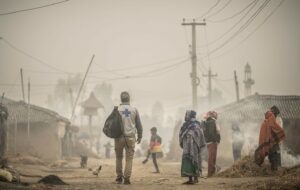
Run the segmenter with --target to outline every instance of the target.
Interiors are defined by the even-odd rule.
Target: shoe
[[[124,181],[124,183],[122,184],[126,185],[130,185],[131,183],[129,178],[125,178]]]
[[[141,163],[146,164],[148,161],[148,159],[146,159]]]
[[[121,184],[123,181],[123,177],[122,176],[118,176],[115,181],[118,183],[116,184]]]
[[[186,185],[194,185],[194,181],[189,181],[191,180],[187,181],[181,184]]]
[[[199,183],[198,177],[194,177],[194,181],[195,185],[197,183]]]

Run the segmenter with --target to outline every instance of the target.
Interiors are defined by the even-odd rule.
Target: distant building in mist
[[[46,161],[52,161],[60,159],[64,156],[70,155],[72,150],[72,140],[73,128],[68,119],[61,116],[55,112],[45,108],[33,105],[30,105],[29,112],[28,111],[28,104],[22,101],[15,101],[5,98],[4,99],[3,104],[7,107],[9,114],[7,122],[8,129],[7,130],[7,156],[16,156],[16,154],[36,156]],[[29,139],[28,136],[28,112],[29,116]]]
[[[239,125],[241,130],[244,132],[246,142],[244,148],[244,153],[250,153],[247,151],[251,151],[257,146],[259,133],[261,124],[264,120],[265,112],[269,110],[274,104],[279,108],[283,122],[283,127],[286,133],[287,138],[284,143],[289,148],[292,153],[296,155],[300,155],[300,137],[300,96],[286,96],[266,95],[262,95],[256,94],[240,100],[239,102],[235,102],[221,107],[215,110],[219,113],[218,122],[221,127],[221,141],[218,155],[226,157],[232,159],[231,148],[231,128],[234,123]]]
[[[251,67],[248,62],[245,66],[244,74],[245,74],[244,78],[244,82],[243,80],[245,87],[245,97],[252,95],[252,87],[255,83],[255,82],[252,78],[252,72]]]

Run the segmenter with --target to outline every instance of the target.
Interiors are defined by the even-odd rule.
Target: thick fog
[[[54,94],[63,91],[56,88],[59,79],[63,83],[68,80],[74,83],[64,84],[68,93],[70,85],[75,98],[78,91],[78,87],[91,58],[95,54],[94,60],[79,102],[83,101],[96,86],[105,82],[110,88],[111,104],[118,105],[120,92],[125,90],[130,92],[132,96],[132,103],[144,114],[150,114],[155,102],[160,102],[164,108],[165,121],[169,116],[176,117],[180,107],[189,107],[191,103],[191,83],[190,79],[191,65],[189,58],[189,45],[191,41],[191,27],[181,25],[183,19],[199,18],[217,2],[205,0],[163,0],[148,1],[144,0],[115,1],[89,0],[84,1],[72,0],[49,7],[0,16],[0,89],[0,93],[5,92],[6,97],[18,100],[22,98],[20,83],[19,69],[23,67],[25,84],[30,77],[31,85],[31,103],[49,107],[68,117],[70,116],[70,98],[66,97],[61,105],[51,105]],[[240,87],[241,98],[244,96],[244,66],[248,61],[252,68],[252,76],[255,81],[252,92],[263,94],[300,95],[299,77],[300,65],[299,61],[300,27],[299,16],[300,0],[287,0],[276,10],[281,1],[277,0],[271,1],[246,29],[234,37],[235,32],[243,25],[264,1],[259,1],[254,8],[243,21],[231,29],[245,13],[232,19],[222,22],[214,22],[231,16],[243,9],[252,1],[246,0],[242,1],[234,0],[227,5],[227,1],[223,0],[210,12],[211,17],[207,19],[207,26],[197,26],[197,40],[198,74],[200,78],[199,96],[207,96],[207,78],[202,77],[209,67],[219,75],[212,82],[212,87],[222,93],[222,104],[231,102],[235,100],[235,93],[233,77],[233,71],[237,70]],[[45,1],[31,0],[22,1],[16,0],[0,0],[0,14],[44,5],[57,2],[50,0]],[[98,95],[100,101],[107,105],[106,100],[101,99]],[[67,96],[65,92],[56,96]],[[81,74],[76,79],[77,72]],[[271,14],[270,18],[264,21]]]

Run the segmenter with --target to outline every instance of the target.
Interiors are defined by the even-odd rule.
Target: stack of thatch
[[[217,175],[219,177],[248,177],[263,176],[267,176],[274,175],[274,172],[271,171],[270,166],[268,162],[265,162],[262,166],[258,166],[254,161],[254,158],[249,156],[247,156],[236,162],[229,168],[222,172]]]

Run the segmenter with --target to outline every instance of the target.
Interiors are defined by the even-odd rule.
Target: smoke
[[[247,122],[243,123],[240,123],[239,125],[241,132],[238,137],[234,137],[239,139],[243,139],[244,142],[242,150],[241,157],[243,157],[249,155],[253,156],[255,150],[258,146],[258,141],[260,129],[260,123],[258,122]],[[227,123],[222,126],[221,131],[221,140],[220,147],[218,150],[218,159],[223,162],[230,164],[232,164],[233,160],[232,145],[233,141],[234,143],[232,131],[231,124]],[[288,148],[284,141],[280,146],[281,148],[281,158],[282,166],[285,167],[291,167],[300,164],[300,155],[296,155],[292,154],[292,152],[289,147]],[[266,158],[266,161],[268,161],[268,158]]]
[[[283,145],[282,147],[281,145],[281,152],[282,166],[285,167],[291,167],[297,165],[299,165],[300,163],[300,155],[293,156],[295,155],[290,154],[290,152],[289,148]]]

